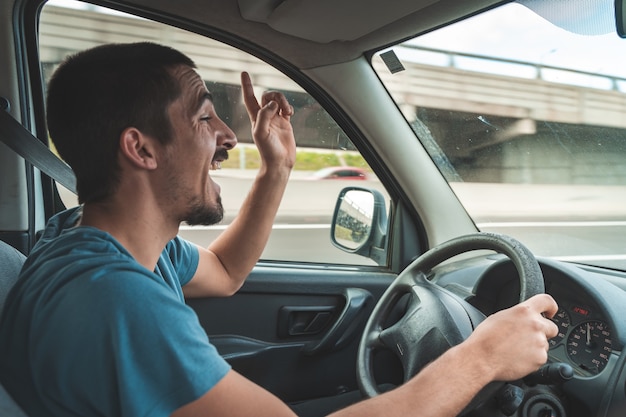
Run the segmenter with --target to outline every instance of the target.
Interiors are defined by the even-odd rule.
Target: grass
[[[293,170],[311,171],[315,171],[328,166],[347,166],[358,167],[369,170],[369,167],[361,155],[355,152],[351,153],[340,151],[335,152],[298,149],[296,155],[296,162]],[[239,146],[229,153],[229,160],[222,162],[222,168],[226,168],[237,169],[242,168],[242,162],[244,162],[243,169],[258,169],[260,165],[260,156],[256,147],[252,146]]]
[[[355,152],[336,151],[318,151],[314,150],[298,149],[296,155],[296,162],[293,170],[312,171],[316,171],[322,168],[332,166],[346,166],[357,167],[371,171],[368,165],[360,154]],[[243,169],[258,169],[260,166],[260,156],[258,150],[255,146],[243,146],[239,145],[233,151],[229,152],[229,160],[222,162],[222,168],[241,169],[241,158],[245,159],[245,165]],[[51,151],[58,155],[55,147],[51,140],[49,144]]]

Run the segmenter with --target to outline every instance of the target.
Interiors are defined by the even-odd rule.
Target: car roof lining
[[[286,0],[282,1],[270,0],[238,0],[239,8],[244,19],[264,23],[282,33],[321,43],[326,43],[334,41],[352,41],[394,22],[407,15],[417,12],[439,0],[422,0],[395,2],[395,7],[390,7],[384,2],[377,0],[361,0],[360,7],[356,8],[351,0]]]
[[[364,7],[361,0],[340,0],[340,7],[335,7],[335,0],[312,1],[294,0],[263,0],[256,6],[256,0],[207,0],[203,2],[182,0],[175,2],[164,0],[124,0],[123,3],[133,8],[157,11],[184,19],[190,23],[212,28],[249,42],[274,53],[302,69],[311,68],[350,61],[372,50],[376,50],[419,33],[427,31],[501,2],[492,0],[401,0],[408,5],[402,9],[413,11],[403,16],[380,14],[380,20],[360,23],[360,15],[350,15],[350,10]],[[373,5],[385,2],[366,0]],[[288,38],[289,42],[280,42],[280,38]],[[351,22],[343,25],[339,22]],[[315,7],[316,13],[310,12]]]

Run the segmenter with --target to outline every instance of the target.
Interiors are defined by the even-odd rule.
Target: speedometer
[[[612,344],[610,331],[606,322],[597,320],[580,323],[573,329],[567,340],[567,352],[570,359],[573,363],[583,370],[595,375],[602,371],[608,362],[609,356],[612,350]]]
[[[569,315],[565,309],[559,308],[558,312],[555,315],[552,320],[558,327],[558,334],[553,338],[549,340],[550,347],[553,347],[560,343],[564,338],[571,323]]]

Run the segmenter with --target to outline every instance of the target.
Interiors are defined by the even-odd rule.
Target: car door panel
[[[297,267],[257,266],[238,293],[228,298],[189,299],[188,303],[196,312],[211,341],[234,369],[288,402],[329,396],[356,389],[356,354],[363,327],[376,302],[395,275],[387,272],[375,270],[338,269],[334,270]]]

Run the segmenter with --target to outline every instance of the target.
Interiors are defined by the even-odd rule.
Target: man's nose
[[[223,127],[222,125],[221,133],[218,137],[217,145],[226,149],[229,150],[235,147],[238,141],[234,132],[222,121]]]

